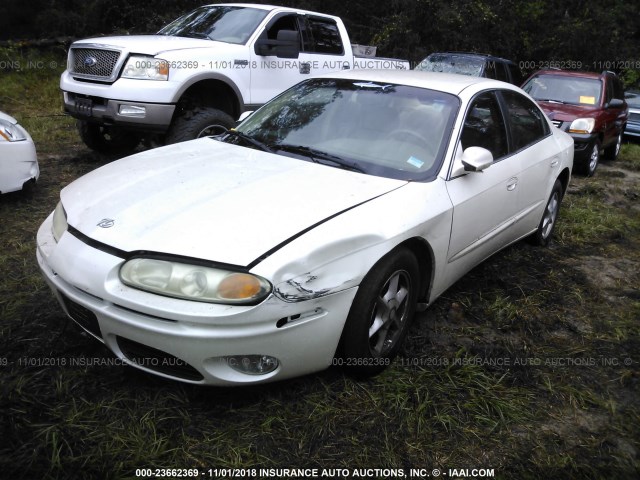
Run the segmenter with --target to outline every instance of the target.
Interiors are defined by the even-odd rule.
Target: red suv
[[[574,167],[588,176],[593,175],[597,167],[601,154],[606,158],[613,160],[618,156],[628,115],[628,107],[624,97],[624,88],[618,77],[612,72],[594,73],[558,70],[542,70],[535,73],[523,84],[522,88],[537,101],[554,125],[572,136],[575,144]]]

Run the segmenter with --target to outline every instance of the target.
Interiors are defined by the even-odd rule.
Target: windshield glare
[[[165,35],[207,39],[234,44],[245,44],[266,15],[268,11],[253,8],[230,6],[203,6],[177,19],[159,31],[158,34]]]
[[[461,74],[471,76],[481,76],[484,63],[484,58],[456,55],[431,54],[414,69],[423,71]]]
[[[526,83],[523,89],[536,100],[566,103],[577,105],[594,106],[600,103],[602,84],[600,80],[594,79],[545,74],[536,76]]]
[[[291,150],[291,146],[300,146],[337,157],[354,165],[368,174],[408,180],[426,180],[435,177],[441,165],[459,103],[457,96],[422,88],[351,80],[315,79],[298,84],[264,106],[239,126],[238,130],[269,146],[279,153],[300,158],[305,156]],[[283,151],[286,145],[290,151]]]

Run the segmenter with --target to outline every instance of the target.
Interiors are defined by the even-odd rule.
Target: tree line
[[[340,16],[349,30],[353,43],[377,45],[379,55],[403,58],[415,63],[433,51],[470,51],[493,54],[514,60],[525,70],[533,70],[546,65],[593,71],[610,70],[622,72],[627,84],[637,83],[640,78],[640,25],[636,2],[621,0],[598,2],[587,0],[548,1],[544,0],[294,0],[254,1],[254,3],[269,3],[296,7]],[[0,18],[0,41],[65,37],[79,38],[117,33],[152,33],[181,14],[203,4],[220,2],[200,0],[71,0],[4,0],[3,14]]]

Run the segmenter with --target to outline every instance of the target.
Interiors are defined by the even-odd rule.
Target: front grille
[[[115,50],[106,50],[90,48],[72,48],[70,51],[72,68],[71,73],[96,78],[100,78],[107,80],[111,78],[120,56],[120,52]]]
[[[97,337],[102,339],[102,337],[98,321],[96,316],[93,312],[63,295],[61,295],[65,306],[72,320],[74,321],[83,328]]]
[[[140,343],[118,336],[117,339],[118,346],[126,358],[134,364],[174,377],[194,381],[201,381],[204,377],[194,368],[186,362],[174,356],[162,351]]]
[[[560,128],[562,124],[562,121],[558,120],[552,120],[552,123],[555,127]]]

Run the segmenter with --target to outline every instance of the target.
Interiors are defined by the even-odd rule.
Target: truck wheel
[[[166,143],[170,144],[223,133],[229,129],[235,126],[235,122],[231,116],[220,110],[213,108],[196,108],[186,112],[174,120],[166,137]]]
[[[90,123],[79,119],[76,123],[77,129],[82,140],[89,148],[95,151],[103,153],[121,153],[130,152],[134,150],[140,142],[140,137],[130,132],[114,127],[108,127]]]

